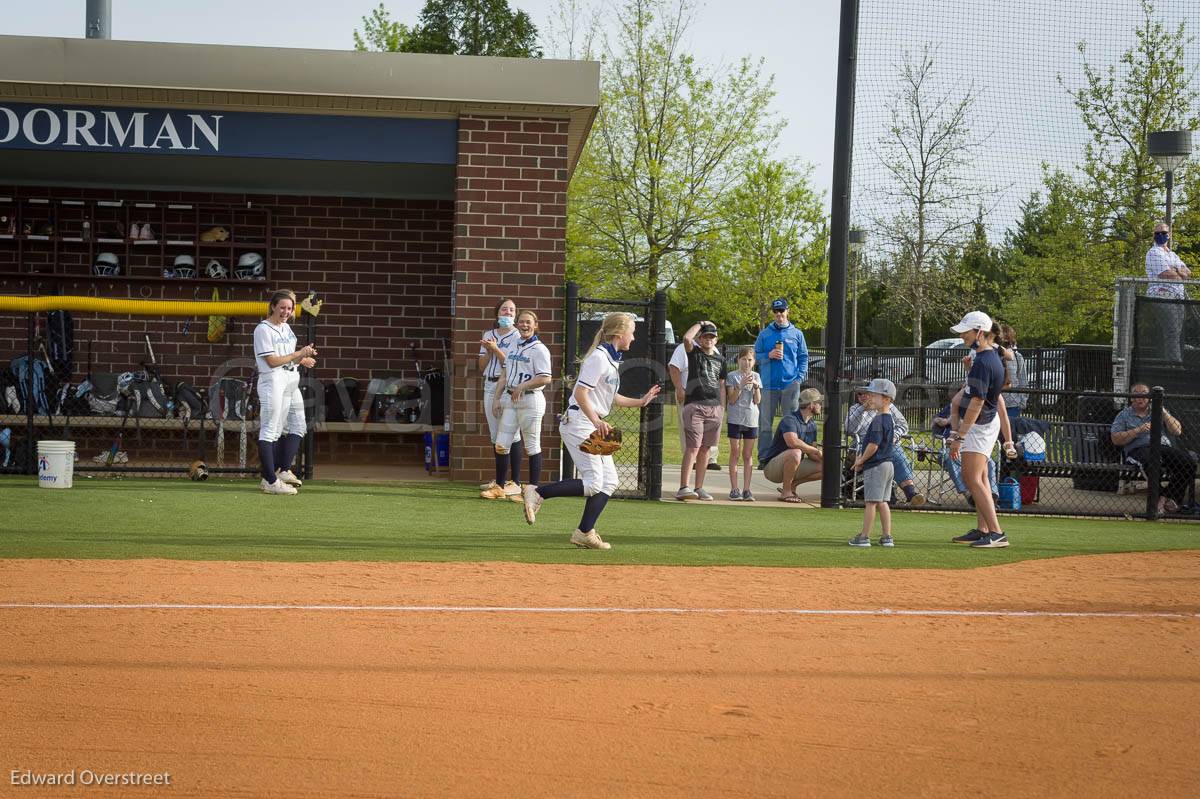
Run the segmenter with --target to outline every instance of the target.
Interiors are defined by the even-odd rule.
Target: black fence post
[[[647,498],[651,500],[660,500],[662,495],[663,431],[663,406],[660,398],[646,407],[645,424],[648,429],[647,442],[649,446],[646,487]],[[656,365],[661,366],[666,363],[666,337],[667,296],[665,291],[660,290],[655,293],[653,303],[653,327],[651,345],[651,357]]]
[[[314,427],[320,415],[316,413],[317,403],[323,402],[323,397],[315,397],[315,389],[310,381],[304,380],[304,390],[313,395],[305,398],[304,406],[307,418],[306,431],[303,443],[303,479],[310,480],[314,477],[315,441]],[[307,339],[308,343],[316,343],[316,316],[310,313],[305,319]],[[313,370],[305,369],[305,377],[309,376]]]
[[[578,351],[579,313],[579,284],[570,280],[566,285],[566,315],[564,328],[564,360],[562,372],[563,394],[563,403],[562,412],[566,412],[570,397],[570,388],[573,387]],[[561,457],[561,474],[563,479],[569,478],[573,470],[573,462],[566,446],[560,447]]]
[[[26,382],[24,389],[26,417],[26,451],[25,466],[27,474],[37,474],[39,465],[35,462],[36,450],[36,443],[34,437],[34,415],[36,411],[34,396],[34,343],[36,324],[36,314],[32,312],[28,315],[27,329]]]
[[[1158,505],[1161,488],[1161,441],[1163,426],[1162,421],[1164,402],[1164,389],[1160,386],[1155,386],[1151,389],[1150,450],[1149,462],[1146,466],[1148,484],[1147,497],[1147,518],[1152,520],[1158,517]]]

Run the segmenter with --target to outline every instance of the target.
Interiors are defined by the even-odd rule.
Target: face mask
[[[1155,244],[1161,246],[1166,244],[1169,241],[1170,233],[1163,231],[1154,233],[1154,238]]]
[[[497,317],[497,323],[500,328],[505,328],[505,329],[513,327],[514,323],[514,317],[510,316],[502,316]]]

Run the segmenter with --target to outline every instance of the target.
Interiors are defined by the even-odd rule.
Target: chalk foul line
[[[881,608],[855,609],[827,608],[693,608],[671,607],[543,607],[452,605],[390,605],[179,603],[0,603],[0,609],[61,610],[158,610],[221,611],[235,610],[260,611],[350,612],[496,614],[599,614],[658,615],[770,615],[824,617],[941,617],[1062,618],[1190,619],[1200,619],[1200,612],[1007,610],[933,609],[903,609]]]

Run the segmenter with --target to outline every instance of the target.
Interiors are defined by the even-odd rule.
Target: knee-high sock
[[[529,456],[529,483],[535,485],[539,484],[542,465],[542,455],[540,452]]]
[[[303,440],[302,436],[294,434],[285,435],[281,440],[282,444],[282,455],[277,452],[276,468],[282,471],[291,471],[293,463],[299,451]]]
[[[260,473],[263,479],[270,483],[274,483],[276,479],[275,466],[275,442],[260,440],[258,442],[258,449],[260,461]]]
[[[520,475],[521,462],[524,451],[523,441],[514,441],[509,452],[509,472],[513,481],[515,482],[519,481]]]
[[[495,453],[495,481],[497,485],[503,486],[507,478],[507,471],[509,463],[509,454],[503,454]]]
[[[604,493],[597,493],[587,498],[584,509],[579,528],[580,531],[585,533],[594,529],[596,522],[609,499],[609,495]]]
[[[285,454],[286,450],[285,441],[285,436],[282,436],[274,442],[274,447],[273,451],[274,463],[277,472],[285,468],[280,465],[285,462]]]
[[[579,479],[569,479],[537,486],[538,493],[545,499],[557,497],[579,496],[583,496],[584,492],[583,480]]]

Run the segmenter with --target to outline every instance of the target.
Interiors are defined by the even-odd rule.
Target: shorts
[[[698,403],[690,403],[684,406],[683,415],[683,427],[685,441],[689,449],[695,449],[703,447],[716,447],[719,441],[721,423],[723,418],[723,408],[719,405],[702,405]]]
[[[732,423],[727,424],[727,437],[730,439],[756,439],[758,436],[758,430],[757,426],[753,427]]]
[[[864,491],[864,501],[869,502],[886,502],[892,498],[892,488],[894,473],[894,468],[891,461],[885,461],[864,469],[863,473]]]
[[[984,424],[973,424],[966,436],[960,449],[964,452],[975,452],[990,457],[1000,433],[1000,418],[996,414],[990,423]]]

